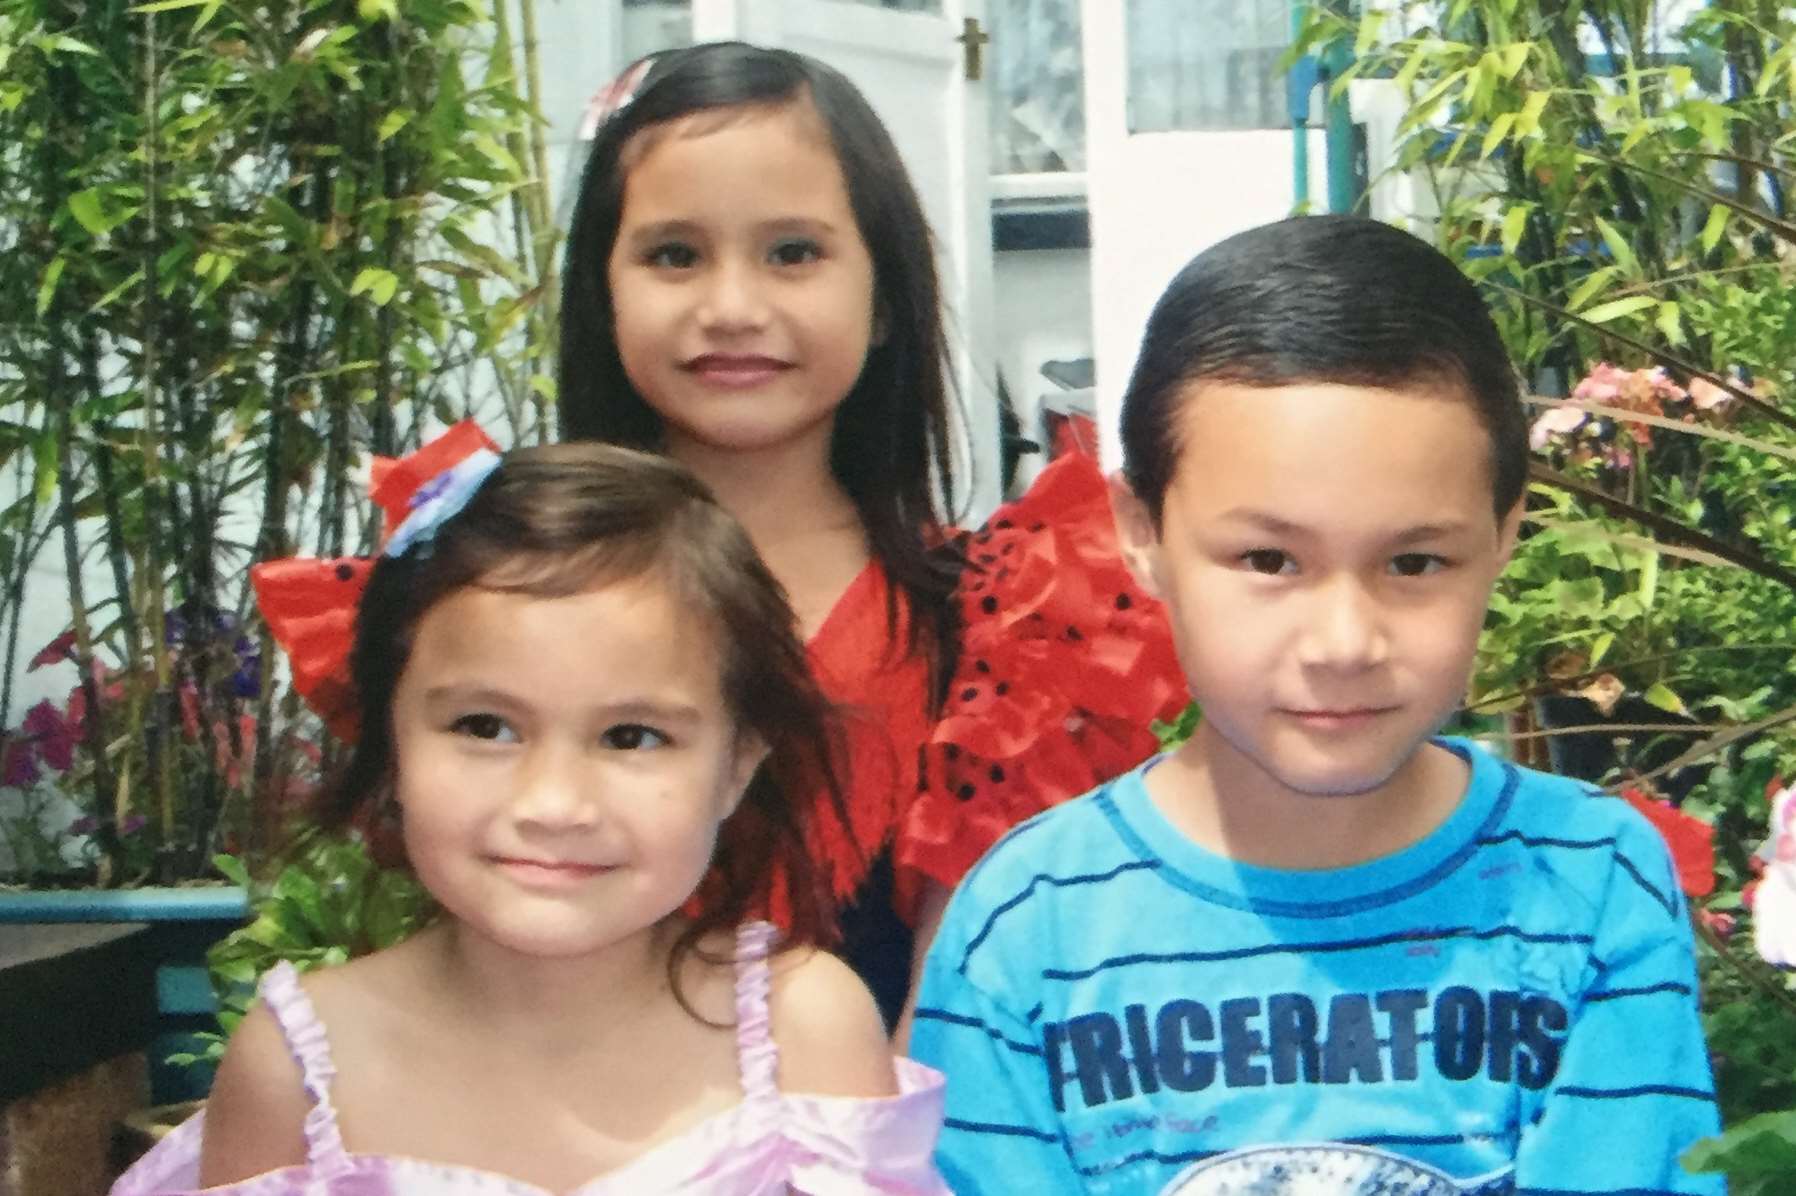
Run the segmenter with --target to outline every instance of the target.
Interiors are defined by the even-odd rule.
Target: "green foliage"
[[[279,961],[290,961],[300,972],[340,963],[395,944],[429,921],[434,909],[427,893],[409,872],[376,866],[360,839],[313,834],[303,841],[266,885],[255,883],[241,858],[221,856],[214,861],[222,875],[250,889],[253,920],[210,949],[208,963],[219,1000],[222,1035],[212,1039],[205,1060],[214,1062],[222,1053],[223,1043],[247,1011],[260,975]]]
[[[277,695],[275,653],[254,616],[246,569],[253,560],[293,554],[337,555],[367,550],[376,534],[356,479],[371,453],[394,455],[417,445],[430,424],[473,414],[511,441],[547,438],[553,333],[552,224],[505,14],[520,1],[196,0],[132,5],[61,0],[0,0],[0,312],[0,460],[0,728],[13,724],[11,679],[38,645],[17,642],[23,606],[69,609],[86,718],[78,763],[65,782],[95,822],[96,880],[108,883],[206,876],[215,850],[264,854],[317,767],[316,727]],[[118,826],[144,816],[155,845],[146,865],[122,851]],[[70,580],[58,594],[53,564]]]
[[[1393,0],[1349,16],[1315,5],[1298,51],[1352,45],[1358,57],[1348,76],[1402,103],[1395,146],[1373,190],[1381,206],[1407,195],[1408,210],[1379,212],[1431,236],[1481,283],[1524,378],[1570,405],[1535,400],[1541,420],[1524,537],[1494,599],[1473,682],[1473,710],[1507,713],[1514,749],[1526,753],[1554,732],[1538,727],[1535,701],[1573,693],[1591,698],[1597,723],[1627,694],[1658,714],[1696,720],[1672,733],[1611,724],[1604,737],[1617,749],[1610,784],[1653,785],[1687,764],[1708,769],[1683,806],[1716,827],[1717,891],[1703,903],[1705,1012],[1728,1133],[1690,1153],[1690,1164],[1729,1172],[1735,1193],[1788,1192],[1796,1175],[1796,1004],[1789,981],[1728,938],[1751,923],[1743,898],[1767,824],[1766,784],[1796,774],[1796,312],[1790,115],[1796,100],[1796,12],[1762,0],[1714,0],[1673,28],[1663,5],[1601,0],[1572,4],[1507,0]]]

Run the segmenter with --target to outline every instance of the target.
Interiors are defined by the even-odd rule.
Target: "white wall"
[[[1024,436],[1039,440],[1042,434],[1039,413],[1043,396],[1059,390],[1039,373],[1042,362],[1092,356],[1092,317],[1090,293],[1090,253],[1085,249],[1001,251],[995,255],[994,315],[998,366],[1018,415]],[[1021,459],[1018,474],[1019,485],[1033,477],[1045,460],[1045,453]]]

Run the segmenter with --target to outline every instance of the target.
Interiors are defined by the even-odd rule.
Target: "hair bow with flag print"
[[[374,564],[373,558],[286,558],[253,565],[251,576],[259,607],[273,635],[290,659],[294,687],[340,739],[353,741],[360,721],[349,666],[358,606]],[[464,507],[500,462],[498,447],[473,421],[462,421],[412,454],[397,458],[374,458],[369,495],[385,514],[382,554],[395,556],[428,543],[442,525]]]

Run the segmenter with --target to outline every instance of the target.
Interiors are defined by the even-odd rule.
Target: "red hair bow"
[[[291,660],[293,686],[339,738],[353,742],[359,727],[357,702],[348,668],[358,608],[374,564],[370,557],[334,558],[286,558],[255,564],[250,573],[259,608],[274,637]],[[435,478],[478,451],[498,452],[498,446],[471,420],[457,423],[442,435],[404,458],[374,458],[369,495],[384,513],[383,545],[412,509],[414,497]]]

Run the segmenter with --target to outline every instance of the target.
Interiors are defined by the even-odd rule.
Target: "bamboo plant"
[[[548,269],[555,249],[531,76],[520,66],[534,34],[530,0],[265,0],[160,0],[133,6],[61,0],[0,0],[0,311],[0,630],[0,727],[6,727],[0,830],[14,847],[13,881],[120,884],[205,877],[218,850],[257,856],[273,846],[331,750],[282,685],[278,656],[254,613],[246,575],[252,561],[296,553],[331,556],[368,551],[374,534],[361,491],[368,456],[415,448],[427,426],[472,414],[510,442],[547,438],[552,398]],[[37,821],[48,793],[79,808],[86,850],[21,855],[20,845],[55,834]],[[18,711],[14,679],[34,664],[70,675],[71,698]],[[47,647],[18,638],[25,607],[67,609],[69,631]]]

